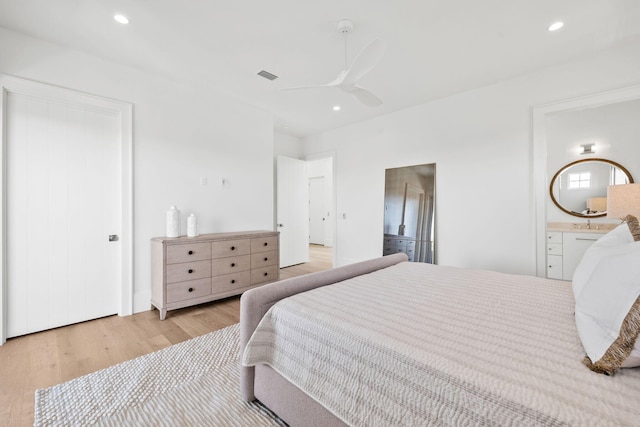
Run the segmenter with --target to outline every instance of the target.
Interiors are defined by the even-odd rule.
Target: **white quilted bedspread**
[[[584,352],[578,337],[573,316],[574,301],[569,283],[530,277],[417,263],[402,263],[383,270],[293,296],[279,302],[262,319],[243,356],[243,365],[267,364],[319,402],[349,425],[358,426],[492,425],[500,426],[551,425],[640,425],[640,369],[623,369],[611,377],[591,372],[581,362]]]

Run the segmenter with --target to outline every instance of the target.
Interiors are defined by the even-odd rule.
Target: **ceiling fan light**
[[[113,17],[116,22],[117,22],[124,25],[129,24],[129,19],[125,16],[121,14],[117,14]]]
[[[564,23],[560,21],[559,21],[552,24],[548,27],[548,31],[552,32],[558,30],[564,26]]]

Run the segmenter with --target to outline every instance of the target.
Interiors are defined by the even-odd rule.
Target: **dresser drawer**
[[[235,256],[240,255],[246,255],[250,253],[251,247],[251,241],[248,239],[244,239],[240,240],[228,240],[216,242],[211,242],[211,258],[219,258]]]
[[[249,270],[251,266],[251,255],[243,255],[239,256],[232,257],[215,259],[211,261],[211,276],[217,276],[227,274],[239,271]]]
[[[279,276],[279,269],[277,265],[273,265],[275,266],[271,266],[254,269],[251,270],[251,285],[256,284],[264,282],[269,281],[277,280]]]
[[[250,280],[251,278],[251,274],[249,270],[246,270],[235,273],[212,277],[212,294],[220,293],[236,289],[247,287],[251,284]]]
[[[562,243],[563,239],[563,233],[561,232],[547,232],[547,242],[550,243]]]
[[[275,250],[278,250],[278,236],[271,236],[273,237],[255,238],[251,238],[251,253],[263,252]]]
[[[560,257],[563,253],[563,246],[562,244],[552,243],[548,243],[547,246],[547,254],[550,255],[560,255]]]
[[[207,260],[205,261],[198,261],[186,263],[175,264],[167,265],[166,270],[167,277],[166,279],[167,283],[171,283],[194,280],[211,277],[211,261]]]
[[[255,268],[273,265],[276,265],[278,262],[278,251],[272,251],[268,252],[264,252],[253,254],[251,256],[251,269]]]
[[[555,279],[562,280],[563,278],[563,261],[562,256],[554,255],[548,255],[547,258],[547,277],[551,279]]]
[[[193,261],[208,260],[211,256],[211,245],[208,243],[194,243],[192,244],[168,245],[166,249],[166,263],[169,264],[189,262]]]
[[[392,246],[385,245],[383,249],[383,255],[388,255],[396,253],[396,249],[395,246],[392,245]]]
[[[193,280],[182,282],[167,284],[167,293],[166,291],[167,304],[190,299],[206,296],[211,294],[211,278],[207,278],[205,279]]]

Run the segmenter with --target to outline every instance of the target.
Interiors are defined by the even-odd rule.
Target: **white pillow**
[[[610,233],[615,233],[608,239],[604,237],[589,248],[574,275],[574,293],[576,297],[575,315],[577,328],[584,348],[588,357],[585,362],[589,368],[597,372],[612,374],[618,367],[631,367],[640,366],[640,340],[636,339],[640,330],[640,242],[621,243],[620,237],[625,234],[617,231],[619,227]]]
[[[617,251],[611,248],[619,247],[620,252],[625,253],[624,245],[633,242],[634,239],[627,224],[623,223],[599,239],[588,248],[578,266],[574,272],[572,285],[575,299],[577,300],[587,280],[589,279],[603,254],[612,254]]]

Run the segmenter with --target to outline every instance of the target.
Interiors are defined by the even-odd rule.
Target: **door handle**
[[[280,223],[276,225],[279,227],[284,227],[284,224]]]
[[[117,235],[109,235],[108,237],[108,241],[110,242],[114,242],[119,240],[119,236]]]

